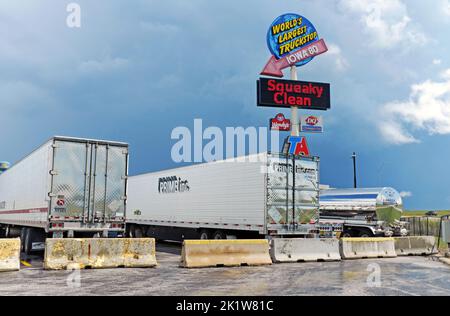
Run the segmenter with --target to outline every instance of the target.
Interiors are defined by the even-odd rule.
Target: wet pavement
[[[0,273],[0,295],[174,295],[202,295],[225,296],[256,295],[260,296],[283,295],[414,295],[450,295],[450,266],[444,264],[435,259],[423,257],[401,257],[389,259],[360,260],[324,263],[275,264],[271,266],[226,268],[198,269],[191,270],[179,267],[180,245],[164,243],[157,247],[158,268],[143,269],[86,270],[78,271],[42,271],[42,256],[23,257],[23,264],[21,272]]]

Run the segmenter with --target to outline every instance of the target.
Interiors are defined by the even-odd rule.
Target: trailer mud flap
[[[340,250],[342,259],[354,259],[377,258],[393,258],[397,256],[395,249],[395,242],[394,238],[342,238],[340,241]]]
[[[437,254],[438,250],[435,236],[412,236],[410,237],[405,237],[395,238],[395,246],[396,252],[398,256],[424,256],[428,255]]]
[[[269,244],[268,240],[184,240],[182,250],[182,259],[181,266],[188,268],[220,267],[225,266],[249,266],[268,265],[272,264],[269,252]]]
[[[20,250],[21,246],[20,239],[19,238],[15,239],[0,239],[0,272],[16,271],[20,271]]]
[[[155,253],[155,239],[148,238],[136,239],[110,239],[100,238],[98,239],[47,239],[45,248],[44,269],[49,270],[80,269],[92,268],[94,269],[105,268],[144,268],[153,267],[157,265]]]
[[[288,239],[282,238],[276,238],[271,241],[271,247],[270,251],[273,262],[277,263],[296,262],[306,262],[329,261],[341,261],[341,256],[339,250],[339,239],[310,239],[292,238]]]

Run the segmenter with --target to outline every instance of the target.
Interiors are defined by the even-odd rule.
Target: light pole
[[[356,167],[356,160],[357,156],[355,152],[354,151],[352,157],[353,163],[353,167],[354,183],[354,187],[355,189],[357,188],[357,184]]]

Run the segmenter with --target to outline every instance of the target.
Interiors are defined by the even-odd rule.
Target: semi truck
[[[393,188],[387,187],[383,188],[334,189],[320,190],[320,217],[321,223],[326,224],[337,223],[343,225],[342,237],[353,237],[406,236],[408,232],[405,227],[405,223],[400,221],[403,212],[402,199],[399,193]]]
[[[45,238],[50,237],[56,238],[71,237],[113,237],[123,235],[125,230],[125,214],[128,168],[128,147],[127,143],[55,136],[0,175],[0,233],[6,238],[21,237],[23,250],[28,253],[43,249]]]
[[[263,153],[243,157],[195,165],[129,177],[129,191],[127,203],[127,230],[130,237],[152,237],[163,240],[181,241],[185,239],[223,239],[295,236],[312,236],[318,234],[319,210],[319,159],[296,157],[280,154]]]

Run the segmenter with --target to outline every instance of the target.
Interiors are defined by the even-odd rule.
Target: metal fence
[[[406,226],[411,236],[432,236],[439,237],[440,232],[440,228],[441,218],[439,217],[416,217],[405,217],[400,220],[406,222]]]
[[[438,246],[442,251],[447,251],[450,246],[450,216],[438,217],[428,217],[424,216],[422,217],[416,216],[418,217],[405,217],[400,220],[406,223],[406,227],[408,230],[410,236],[433,236],[438,238]]]
[[[450,244],[450,216],[446,216],[442,218],[442,238],[445,243]]]

